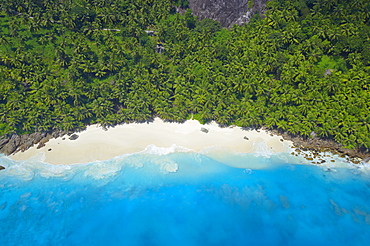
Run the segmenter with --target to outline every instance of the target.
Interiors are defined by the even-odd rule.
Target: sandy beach
[[[18,152],[10,156],[13,160],[24,160],[36,156],[43,156],[45,163],[65,165],[98,161],[107,160],[120,155],[148,150],[154,146],[158,149],[178,147],[184,151],[201,151],[211,147],[216,149],[221,148],[224,150],[242,153],[262,152],[266,151],[276,153],[288,151],[293,142],[284,140],[279,136],[271,136],[267,131],[244,130],[239,127],[235,127],[221,128],[214,122],[204,125],[195,120],[189,120],[183,123],[172,123],[164,122],[160,119],[156,118],[153,122],[147,123],[136,123],[124,124],[106,129],[96,125],[88,126],[86,130],[76,133],[79,137],[74,140],[70,140],[68,135],[51,140],[43,147],[39,149],[34,146],[24,152]]]

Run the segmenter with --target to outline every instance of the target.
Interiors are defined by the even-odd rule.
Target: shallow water
[[[0,232],[0,245],[367,245],[370,237],[370,175],[366,169],[338,163],[334,163],[337,167],[305,165],[304,160],[287,154],[265,155],[218,153],[167,152],[163,154],[145,152],[121,156],[108,161],[68,166],[55,166],[44,164],[36,159],[16,163],[5,157],[0,157],[0,164],[8,168],[0,172]]]

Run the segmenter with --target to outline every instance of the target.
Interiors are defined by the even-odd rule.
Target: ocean
[[[0,156],[0,165],[7,167],[0,172],[0,245],[105,245],[248,245],[369,245],[370,233],[370,168],[346,163],[338,157],[335,163],[320,165],[311,165],[304,159],[287,153],[262,155],[261,153],[243,154],[215,151],[195,153],[153,147],[150,151],[120,156],[107,161],[65,166],[55,166],[43,163],[39,157],[23,161],[14,161],[4,156]]]

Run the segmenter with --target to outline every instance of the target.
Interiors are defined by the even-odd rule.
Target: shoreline
[[[53,138],[43,144],[41,148],[35,145],[24,151],[18,151],[8,156],[12,159],[17,161],[28,159],[36,155],[44,155],[44,163],[67,165],[107,160],[120,155],[141,152],[154,145],[158,151],[162,148],[178,148],[190,151],[198,152],[211,147],[222,148],[226,150],[242,153],[264,152],[268,151],[274,153],[288,152],[293,145],[293,142],[284,140],[281,136],[275,135],[263,130],[245,130],[239,127],[233,127],[221,128],[214,122],[204,125],[195,120],[188,120],[183,123],[165,122],[157,117],[153,122],[141,123],[132,123],[119,125],[106,129],[100,126],[94,125],[89,126],[83,131],[71,135],[65,134],[56,138]]]
[[[220,147],[226,150],[241,153],[250,153],[262,151],[277,153],[292,151],[290,154],[303,157],[313,164],[324,164],[325,153],[337,155],[354,164],[366,164],[370,159],[370,153],[347,149],[332,140],[313,138],[306,139],[299,136],[294,136],[287,133],[263,128],[259,129],[246,129],[234,126],[220,127],[217,123],[213,122],[204,125],[195,120],[188,120],[182,123],[166,122],[156,117],[154,121],[141,123],[126,123],[107,128],[96,125],[87,126],[85,130],[78,132],[55,131],[51,133],[35,133],[18,136],[14,134],[6,138],[0,138],[0,152],[17,161],[25,160],[38,155],[46,164],[65,165],[85,163],[107,160],[121,155],[141,152],[152,146],[157,147],[157,152],[162,148],[175,148],[189,151],[198,152],[204,149],[215,147]]]

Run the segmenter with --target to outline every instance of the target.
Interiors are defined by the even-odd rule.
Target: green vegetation
[[[163,0],[2,0],[0,7],[0,135],[14,132],[25,133],[58,129],[70,130],[81,129],[86,125],[96,123],[106,126],[133,121],[144,121],[157,116],[165,120],[182,121],[192,116],[204,122],[215,120],[222,125],[236,124],[240,126],[255,127],[265,126],[308,137],[313,131],[320,137],[333,139],[349,148],[370,148],[370,17],[370,2],[366,0],[276,0],[269,2],[265,18],[255,17],[251,23],[243,26],[235,26],[230,30],[222,29],[218,23],[211,20],[197,20],[188,10],[183,16],[174,12],[176,6],[187,6],[187,1]],[[157,45],[164,47],[159,54]],[[154,35],[148,34],[148,30],[154,31]]]

